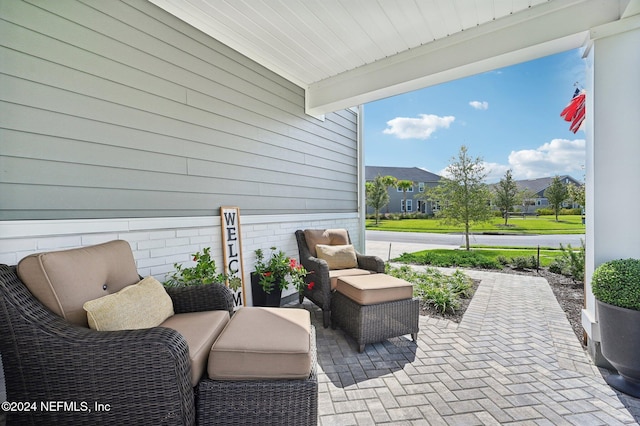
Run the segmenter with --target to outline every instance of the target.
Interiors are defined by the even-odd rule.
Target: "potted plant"
[[[221,284],[229,281],[229,286],[235,290],[241,285],[239,277],[227,275],[223,273],[218,273],[216,265],[210,254],[210,247],[205,247],[202,252],[198,252],[192,255],[196,265],[192,267],[184,267],[180,264],[174,263],[175,271],[167,277],[164,283],[165,287],[184,287],[196,285],[215,284],[213,283]]]
[[[267,261],[261,248],[254,251],[256,258],[255,271],[251,273],[252,294],[254,306],[280,306],[281,291],[291,284],[300,292],[307,288],[313,288],[314,284],[313,281],[307,284],[305,280],[308,274],[305,268],[293,258],[288,257],[282,250],[276,251],[276,247],[271,247],[271,253]]]
[[[635,397],[640,398],[640,259],[630,259],[613,260],[604,263],[597,267],[592,278],[592,290],[596,300],[600,329],[602,354],[619,373],[606,377],[607,383],[620,391]]]

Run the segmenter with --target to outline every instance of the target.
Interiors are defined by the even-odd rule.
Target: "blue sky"
[[[575,134],[569,130],[570,124],[559,115],[571,99],[577,82],[582,89],[585,85],[585,63],[578,49],[554,55],[366,104],[364,110],[365,165],[377,166],[420,167],[440,175],[459,151],[461,145],[466,145],[471,157],[481,157],[489,174],[487,182],[496,182],[511,168],[515,179],[525,179],[568,174],[579,180],[584,180],[585,148],[585,137],[582,129]]]

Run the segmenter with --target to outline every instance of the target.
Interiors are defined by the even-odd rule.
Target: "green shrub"
[[[511,263],[512,263],[514,268],[519,270],[530,269],[535,269],[537,266],[537,262],[535,256],[518,256],[511,259]]]
[[[581,239],[581,247],[577,250],[573,249],[569,243],[565,248],[561,243],[560,248],[562,252],[561,256],[554,259],[552,263],[549,267],[549,272],[558,273],[570,277],[575,281],[580,282],[584,280],[585,254],[585,248],[584,241]]]
[[[446,275],[434,268],[426,268],[426,270],[421,272],[415,271],[410,267],[406,265],[396,268],[387,264],[384,271],[389,275],[400,278],[412,283],[414,287],[414,296],[420,299],[425,303],[434,307],[439,311],[443,313],[452,312],[459,308],[461,298],[469,298],[472,287],[472,282],[470,278],[461,271],[457,270],[451,275]]]
[[[507,257],[503,255],[499,255],[498,257],[497,255],[496,261],[500,263],[501,265],[505,266],[509,264],[510,263],[508,258]]]
[[[537,214],[542,216],[543,215],[555,215],[555,213],[553,209],[549,208],[538,208],[536,211]]]
[[[621,307],[640,311],[640,259],[630,259],[619,259],[606,262],[597,267],[593,274],[592,281],[592,290],[595,297],[602,302]]]
[[[561,215],[581,215],[582,213],[582,209],[580,208],[563,208],[559,210],[558,214]],[[536,210],[536,211],[538,215],[555,215],[554,209],[550,208],[540,208]]]
[[[560,210],[559,214],[562,215],[581,215],[582,213],[582,209],[580,208],[564,208]]]

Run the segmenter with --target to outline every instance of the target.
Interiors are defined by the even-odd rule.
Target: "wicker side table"
[[[357,341],[359,353],[363,351],[366,344],[378,342],[393,337],[410,334],[414,342],[417,338],[419,315],[419,300],[415,298],[388,301],[380,303],[364,305],[356,302],[339,291],[332,292],[331,311],[331,319],[333,327],[339,326]],[[367,277],[357,277],[359,281]],[[377,274],[379,279],[381,274]]]

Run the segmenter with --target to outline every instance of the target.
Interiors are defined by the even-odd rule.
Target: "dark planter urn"
[[[596,299],[600,329],[602,354],[619,373],[607,376],[606,382],[614,388],[633,397],[640,398],[640,311],[618,307],[600,301]]]
[[[251,272],[251,286],[252,292],[253,306],[268,307],[279,307],[280,305],[282,289],[276,284],[274,289],[270,293],[266,293],[262,287],[259,282],[259,275]]]

